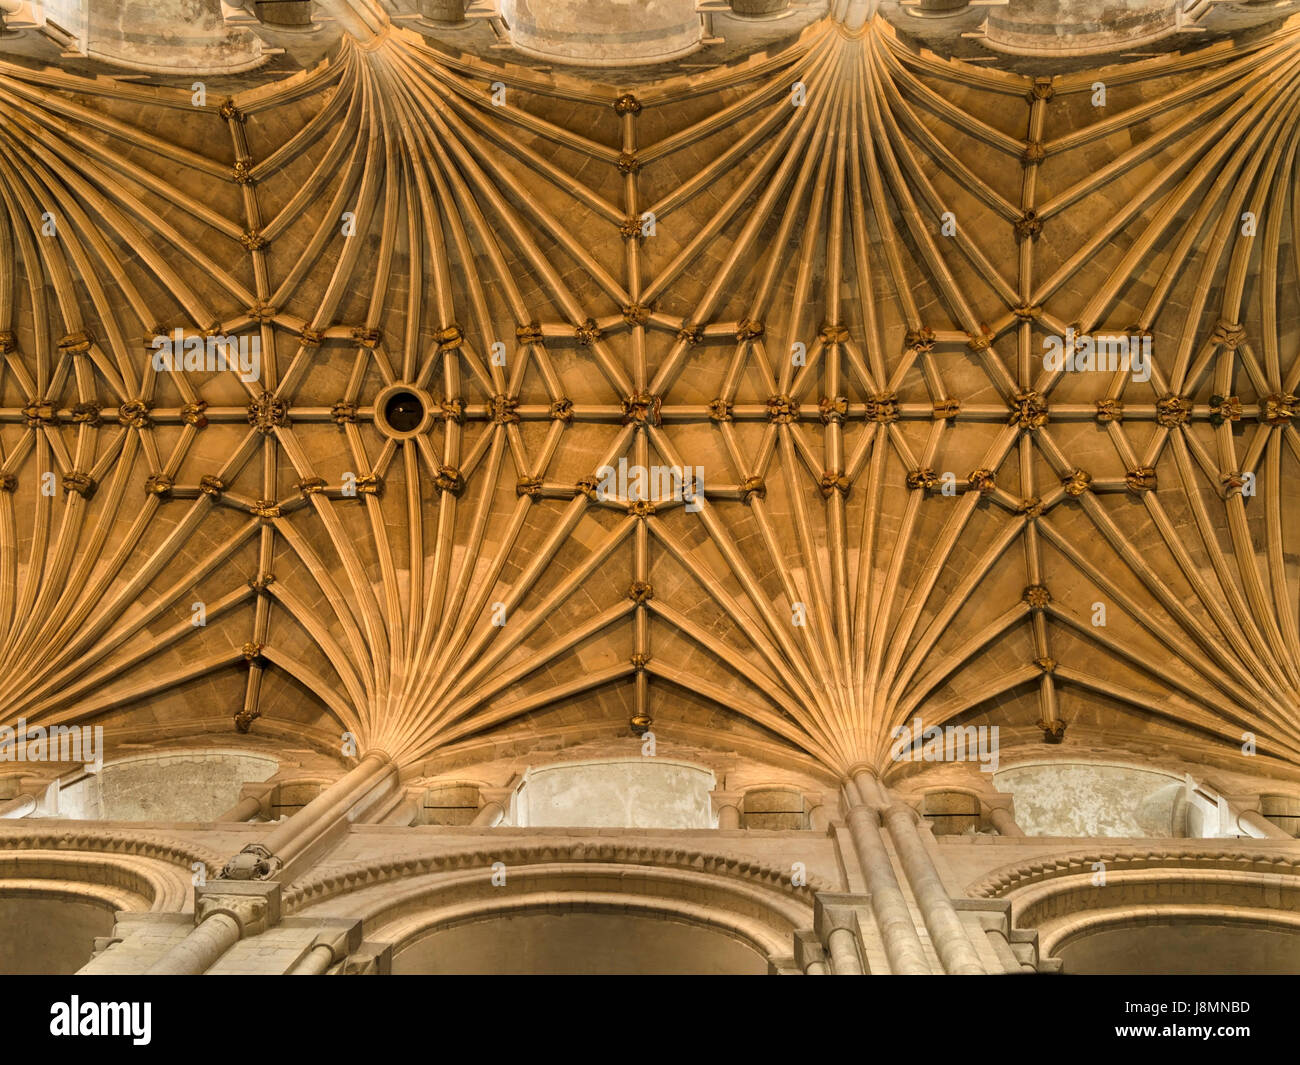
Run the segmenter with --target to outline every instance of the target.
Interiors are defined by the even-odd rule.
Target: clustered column
[[[919,833],[915,812],[904,803],[891,801],[873,772],[862,767],[852,773],[844,788],[849,801],[849,826],[872,896],[872,905],[894,973],[924,974],[931,971],[912,917],[892,867],[881,830],[882,816],[936,951],[945,971],[953,974],[982,974],[985,970]]]
[[[895,876],[881,830],[879,816],[860,792],[854,780],[850,779],[843,785],[849,809],[847,819],[851,836],[867,882],[873,912],[880,931],[892,972],[898,974],[927,975],[930,969],[905,898]]]

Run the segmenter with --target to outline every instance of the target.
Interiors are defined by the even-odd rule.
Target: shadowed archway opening
[[[1167,921],[1153,919],[1141,925],[1107,926],[1071,938],[1053,953],[1062,960],[1065,974],[1174,975],[1265,975],[1300,974],[1300,928],[1284,929],[1263,924],[1228,920],[1175,918]]]
[[[0,888],[0,927],[5,931],[0,937],[0,975],[63,975],[75,973],[92,958],[95,938],[110,935],[114,925],[114,907],[106,902],[54,892],[37,892]]]
[[[642,915],[611,911],[544,911],[502,915],[439,929],[400,949],[393,958],[394,974],[521,975],[763,975],[768,963],[753,947],[714,928],[657,915]]]

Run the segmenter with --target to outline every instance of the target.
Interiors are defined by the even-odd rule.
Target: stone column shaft
[[[413,824],[421,808],[422,799],[418,796],[404,800],[389,814],[381,820],[380,824],[392,826],[408,827]]]
[[[148,971],[147,975],[195,975],[204,973],[232,946],[241,939],[241,927],[238,921],[227,913],[217,912],[203,920],[181,941],[168,950]]]
[[[352,36],[361,41],[366,41],[375,36],[384,34],[388,27],[387,17],[377,4],[372,4],[367,0],[317,0],[322,11],[335,20],[339,27]]]
[[[847,30],[855,31],[861,28],[875,14],[878,0],[848,0],[844,10],[843,22]]]
[[[989,812],[989,820],[1003,837],[1024,837],[1025,833],[1016,823],[1010,811],[1004,807],[992,807]]]
[[[243,822],[248,821],[259,814],[261,810],[261,802],[257,797],[247,796],[240,800],[237,804],[218,817],[216,821],[235,822]]]
[[[494,827],[502,823],[509,815],[512,799],[517,790],[519,778],[515,777],[507,786],[479,788],[479,799],[483,804],[471,822],[471,826],[484,827]]]
[[[1293,838],[1284,830],[1270,821],[1257,811],[1248,810],[1239,813],[1237,817],[1238,825],[1253,837],[1292,840]]]
[[[272,874],[301,854],[367,798],[385,778],[397,772],[387,753],[376,751],[368,754],[351,770],[324,790],[300,811],[278,826],[256,844],[251,845],[230,861],[222,875],[229,879],[265,879],[266,875],[255,870],[255,857],[264,857],[273,865]]]
[[[927,975],[930,969],[907,903],[895,876],[881,832],[877,813],[856,798],[850,784],[846,789],[852,806],[848,815],[848,827],[870,891],[872,909],[879,927],[892,972],[898,974]]]
[[[257,935],[280,921],[280,884],[273,882],[225,881],[215,880],[195,890],[195,927],[179,942],[166,951],[147,971],[147,975],[201,975],[242,938]]]
[[[26,817],[33,813],[37,807],[37,800],[35,796],[29,795],[21,795],[0,803],[0,819],[14,819]]]
[[[742,820],[743,793],[716,789],[710,793],[711,804],[718,817],[718,829],[740,829]]]
[[[857,938],[854,932],[846,927],[840,927],[833,930],[828,937],[828,944],[834,975],[864,975],[857,947]]]
[[[505,808],[501,802],[493,800],[481,807],[472,821],[470,826],[479,827],[495,827],[504,818]]]
[[[289,975],[324,975],[335,962],[334,951],[326,944],[318,943],[313,946]]]
[[[895,803],[886,809],[884,818],[935,948],[947,972],[951,974],[981,974],[985,971],[916,827],[916,813],[904,803]]]

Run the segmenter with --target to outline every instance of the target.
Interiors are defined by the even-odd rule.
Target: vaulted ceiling
[[[841,772],[859,761],[885,767],[892,728],[907,720],[1000,724],[1006,743],[1086,740],[1236,755],[1247,732],[1279,773],[1300,766],[1300,321],[1296,152],[1300,142],[1300,26],[1052,79],[939,58],[876,18],[857,31],[825,18],[787,45],[708,71],[626,86],[446,52],[409,30],[353,41],[311,71],[196,105],[190,93],[0,63],[0,721],[224,728],[327,737],[345,730],[407,763],[471,745],[637,726]],[[153,340],[173,332],[257,338],[262,376],[154,369]],[[1149,336],[1151,377],[1045,369],[1044,338]],[[601,497],[597,469],[619,462],[703,468],[701,504]],[[406,437],[384,428],[381,409],[399,384],[425,402],[428,418]]]

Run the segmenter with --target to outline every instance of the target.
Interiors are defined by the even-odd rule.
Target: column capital
[[[864,772],[879,781],[879,773],[872,764],[865,762],[858,762],[848,768],[845,773],[845,779],[849,781],[855,780],[858,775]]]
[[[981,793],[977,797],[983,811],[986,815],[994,810],[1002,809],[1010,813],[1014,811],[1014,797],[1011,793],[996,792],[998,793],[985,794]]]
[[[743,792],[717,790],[709,792],[713,814],[718,820],[718,829],[740,829],[743,810]]]
[[[226,913],[239,924],[241,938],[258,934],[279,923],[281,914],[281,893],[279,883],[261,881],[217,881],[195,889],[195,919],[197,924],[217,913]]]
[[[479,787],[478,792],[483,804],[496,803],[504,807],[515,790],[511,785],[503,787]]]
[[[870,913],[870,895],[863,893],[847,893],[817,892],[815,896],[814,913],[814,930],[823,940],[831,931],[842,928],[854,931],[858,931],[858,913]]]
[[[509,809],[511,796],[516,789],[513,785],[504,787],[479,788],[481,804],[471,823],[472,827],[496,827],[505,817]]]
[[[279,785],[279,780],[272,780],[246,783],[242,785],[239,794],[240,801],[247,798],[256,800],[260,805],[259,815],[267,820],[271,820],[271,812],[272,800]]]
[[[826,792],[802,792],[808,826],[811,830],[820,831],[827,829],[836,817],[837,809],[834,796],[828,797]]]
[[[900,799],[892,799],[882,810],[883,817],[900,816],[905,817],[911,824],[919,824],[923,821],[923,817],[911,803]]]
[[[795,963],[798,968],[806,972],[810,966],[819,964],[824,966],[826,961],[826,952],[815,932],[811,930],[798,930],[793,933]]]
[[[1262,809],[1262,794],[1258,793],[1238,794],[1230,795],[1223,793],[1218,793],[1230,803],[1234,810],[1240,813],[1251,812],[1259,813]]]
[[[363,939],[362,921],[358,919],[344,919],[338,923],[332,921],[323,927],[312,942],[312,948],[323,947],[329,950],[333,959],[331,965],[343,960],[360,947]],[[285,925],[293,923],[294,919],[290,918]]]

